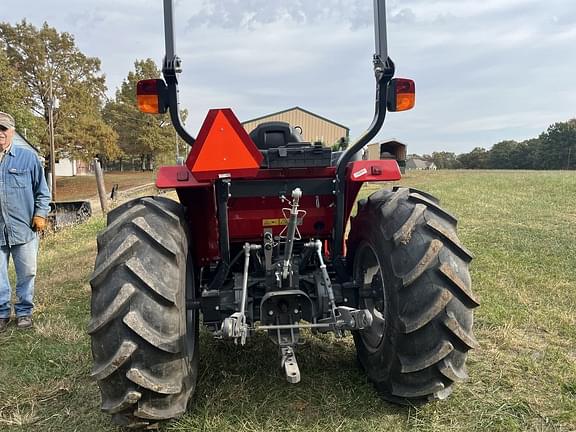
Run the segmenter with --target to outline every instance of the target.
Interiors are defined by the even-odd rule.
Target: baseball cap
[[[15,121],[13,117],[9,114],[2,112],[0,112],[0,126],[4,126],[6,128],[10,129],[15,128]]]

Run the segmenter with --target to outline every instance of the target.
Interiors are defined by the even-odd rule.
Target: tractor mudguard
[[[346,181],[352,182],[400,181],[401,175],[400,170],[396,161],[392,160],[362,160],[349,163],[347,172]],[[181,166],[164,166],[159,169],[156,183],[156,187],[160,189],[175,188],[206,188],[211,186],[211,182],[199,181],[195,178],[187,167],[183,165]],[[267,170],[260,172],[256,178],[277,177],[265,174],[281,173],[283,170]],[[311,170],[304,169],[302,173],[291,173],[292,175],[297,174],[303,174]],[[321,173],[323,175],[332,173],[329,169]]]
[[[348,163],[346,179],[347,182],[365,182],[388,181],[396,181],[401,179],[400,169],[396,160],[361,160]]]
[[[182,165],[183,166],[163,166],[159,168],[156,181],[156,187],[159,189],[184,188],[206,188],[211,187],[211,182],[202,182],[197,180],[186,166]]]

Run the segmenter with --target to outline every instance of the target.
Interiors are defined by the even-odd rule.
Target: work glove
[[[32,229],[37,232],[43,232],[46,228],[47,222],[45,218],[40,216],[34,216],[33,218],[32,225]]]

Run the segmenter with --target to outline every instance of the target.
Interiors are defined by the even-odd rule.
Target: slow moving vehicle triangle
[[[200,180],[210,180],[219,178],[238,177],[251,177],[255,176],[262,162],[262,156],[230,108],[224,109],[213,109],[209,111],[199,133],[197,140],[187,160],[187,166],[196,178]]]

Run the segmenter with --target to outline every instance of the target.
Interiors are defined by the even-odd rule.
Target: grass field
[[[58,177],[56,188],[58,201],[80,200],[97,196],[97,188],[95,176]],[[104,173],[106,190],[109,194],[112,188],[115,184],[119,184],[119,191],[123,191],[130,188],[150,183],[154,183],[155,179],[155,173],[147,171],[143,172],[133,171],[128,171],[124,172],[108,172]]]
[[[460,217],[459,233],[463,242],[477,256],[471,267],[474,288],[483,305],[476,312],[475,333],[482,347],[468,358],[470,381],[458,386],[449,400],[416,408],[400,408],[382,401],[356,366],[352,341],[307,336],[298,356],[303,380],[297,387],[286,384],[278,365],[276,348],[263,336],[250,340],[244,350],[202,334],[200,382],[188,415],[161,427],[164,431],[246,432],[251,431],[507,431],[576,431],[576,172],[436,172],[408,174],[401,183],[436,194],[448,210]],[[84,332],[89,318],[89,277],[94,262],[96,233],[104,227],[103,218],[93,218],[89,223],[48,237],[42,244],[37,289],[36,330],[29,332],[10,331],[0,336],[0,431],[114,431],[108,416],[99,412],[99,391],[88,375],[91,367],[89,340]],[[363,193],[376,188],[370,184]]]

